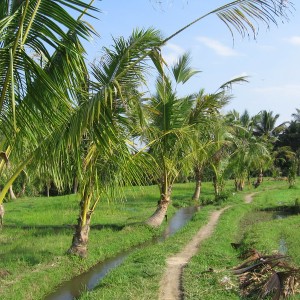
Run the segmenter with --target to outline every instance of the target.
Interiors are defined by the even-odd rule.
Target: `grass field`
[[[157,186],[151,186],[141,189],[137,187],[125,190],[126,199],[109,203],[102,201],[92,220],[92,228],[90,233],[89,256],[85,260],[65,255],[70,245],[78,211],[78,199],[75,195],[44,198],[19,199],[14,202],[6,203],[5,227],[0,232],[0,299],[18,300],[25,299],[31,300],[42,299],[59,284],[86,270],[96,263],[160,234],[164,228],[153,230],[141,223],[153,213],[159,196]],[[255,192],[254,202],[248,205],[243,203],[244,195],[255,191],[249,187],[242,193],[234,194],[223,205],[231,205],[230,209],[223,214],[212,237],[204,242],[198,255],[193,258],[185,270],[183,282],[186,299],[241,299],[235,282],[229,270],[239,263],[238,252],[230,246],[230,242],[242,242],[244,246],[254,247],[263,252],[269,252],[278,249],[280,239],[284,236],[287,249],[293,263],[300,265],[299,247],[300,245],[299,216],[294,216],[279,220],[257,219],[256,211],[285,204],[293,204],[299,192],[297,188],[289,190],[286,182],[265,181]],[[209,205],[200,210],[188,224],[163,243],[150,246],[132,253],[121,266],[112,271],[95,290],[83,294],[81,299],[157,299],[159,283],[164,271],[166,257],[178,252],[191,238],[207,220],[211,211],[217,209],[217,206]],[[179,184],[174,187],[173,202],[175,207],[190,205],[190,200],[193,190],[193,184]],[[202,190],[204,199],[213,196],[212,183],[205,183]],[[233,286],[228,287],[222,283],[223,279],[229,277]],[[172,206],[169,211],[170,216],[177,210]],[[217,272],[206,272],[211,269]]]

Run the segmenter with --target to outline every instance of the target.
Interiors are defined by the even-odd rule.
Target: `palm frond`
[[[234,29],[243,37],[252,33],[254,38],[256,38],[260,23],[261,23],[269,27],[273,22],[276,26],[279,20],[285,21],[289,21],[289,16],[294,8],[292,1],[274,0],[237,0],[228,3],[213,10],[201,16],[180,29],[170,36],[165,39],[164,42],[165,43],[180,33],[201,20],[211,15],[217,15],[221,21],[223,21],[234,38]]]
[[[200,72],[200,71],[195,70],[190,67],[190,58],[191,60],[189,53],[185,53],[180,57],[178,61],[172,68],[173,75],[176,82],[177,83],[183,83],[183,84],[188,81],[191,77]]]

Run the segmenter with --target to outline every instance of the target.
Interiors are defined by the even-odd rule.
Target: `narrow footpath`
[[[256,191],[255,193],[247,194],[244,199],[244,202],[248,204],[252,202],[253,200],[253,196],[258,193]]]
[[[217,223],[219,218],[224,211],[230,207],[226,207],[221,210],[212,213],[208,223],[200,229],[196,235],[193,238],[185,247],[181,252],[167,259],[167,265],[165,273],[160,284],[159,300],[182,300],[182,275],[183,269],[189,261],[198,251],[202,241],[209,237],[212,233]],[[253,201],[253,196],[257,193],[246,194],[244,201],[245,203],[249,204]]]
[[[207,238],[212,234],[213,230],[216,225],[221,214],[229,207],[226,207],[220,210],[215,211],[211,214],[210,218],[207,224],[201,228],[198,232],[193,238],[185,247],[181,252],[167,259],[167,267],[164,275],[160,284],[159,299],[162,300],[177,300],[182,299],[182,295],[181,280],[183,268],[184,268],[192,257],[198,252],[201,242]]]

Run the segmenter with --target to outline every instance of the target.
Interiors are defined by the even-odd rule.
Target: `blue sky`
[[[283,23],[279,20],[277,26],[272,23],[269,29],[259,22],[259,33],[255,40],[251,36],[243,38],[236,32],[233,40],[230,32],[226,27],[216,16],[212,15],[189,28],[173,39],[163,48],[163,54],[166,61],[172,64],[183,52],[190,51],[192,58],[192,66],[202,72],[197,75],[178,92],[185,94],[196,92],[203,88],[208,92],[214,92],[223,83],[237,76],[248,76],[249,83],[234,86],[232,92],[235,98],[225,107],[224,112],[233,109],[243,112],[246,108],[252,116],[262,110],[267,110],[280,114],[279,122],[291,120],[291,114],[295,112],[300,107],[300,7],[296,2],[295,8],[289,16],[290,20]],[[112,36],[116,37],[121,36],[128,37],[134,28],[143,28],[154,27],[160,30],[166,38],[177,30],[198,17],[229,1],[179,0],[163,0],[161,5],[157,4],[155,0],[103,0],[95,2],[95,6],[100,9],[101,13],[97,14],[98,20],[88,20],[102,37],[94,39],[87,47],[88,59],[91,61],[100,55],[102,46],[108,46],[112,44]]]

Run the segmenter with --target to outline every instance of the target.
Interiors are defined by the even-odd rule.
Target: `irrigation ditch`
[[[45,300],[72,300],[80,297],[83,292],[93,290],[105,276],[113,269],[119,266],[129,255],[135,251],[157,243],[161,243],[170,236],[174,234],[188,222],[193,216],[195,212],[199,210],[199,206],[190,206],[188,207],[180,208],[171,219],[162,235],[151,240],[143,243],[128,250],[120,253],[114,257],[98,263],[87,271],[75,277],[68,281],[63,282],[56,290],[45,297]]]

